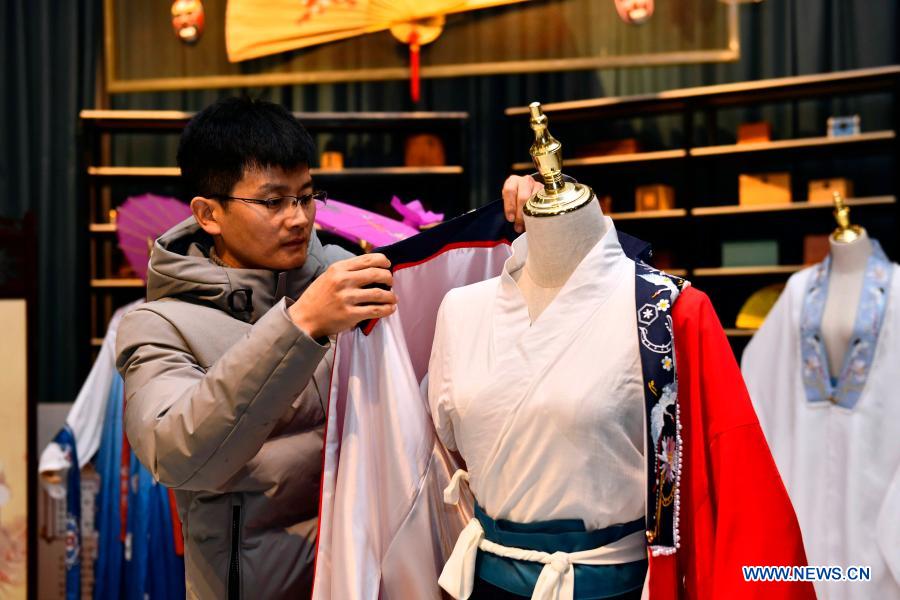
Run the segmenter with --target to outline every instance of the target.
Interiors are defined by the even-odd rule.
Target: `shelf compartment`
[[[805,268],[809,265],[771,265],[767,266],[718,267],[712,268],[694,268],[691,274],[696,277],[720,277],[743,276],[774,275],[791,274]]]
[[[679,112],[686,109],[690,105],[696,108],[720,107],[769,102],[786,101],[825,96],[891,91],[900,75],[900,66],[890,66],[732,83],[672,90],[649,94],[600,98],[544,104],[541,109],[554,121],[582,118],[606,118],[639,114]],[[528,116],[530,112],[527,106],[506,108],[506,116]]]
[[[409,167],[405,166],[387,167],[368,167],[337,169],[310,169],[313,176],[329,177],[390,176],[450,175],[459,175],[464,173],[463,167],[456,165],[448,166],[424,167]],[[137,167],[115,166],[89,166],[88,175],[95,177],[176,177],[180,176],[180,169],[176,167]]]
[[[665,160],[673,160],[682,159],[688,156],[688,152],[683,149],[657,151],[622,154],[616,154],[592,157],[565,159],[564,163],[565,168],[594,166],[599,165],[649,162]],[[535,167],[532,162],[517,162],[512,165],[512,171],[534,171]]]
[[[829,137],[815,137],[752,143],[697,147],[690,150],[690,155],[694,157],[706,157],[740,155],[751,153],[773,152],[785,150],[808,149],[824,147],[835,147],[869,143],[893,141],[896,137],[895,131],[874,131],[851,136]]]
[[[724,330],[728,337],[741,338],[749,338],[753,336],[759,329],[728,328]]]
[[[747,214],[752,213],[765,213],[833,209],[833,205],[829,203],[811,203],[804,201],[800,201],[787,204],[781,204],[746,206],[735,205],[700,207],[691,209],[691,214],[698,217]],[[844,200],[849,207],[871,206],[886,206],[896,204],[896,196],[873,196],[871,197],[852,198]]]
[[[97,289],[120,288],[144,288],[146,285],[142,279],[138,278],[109,278],[105,279],[91,279],[90,284],[91,288]]]
[[[89,166],[87,170],[88,175],[94,177],[176,177],[180,176],[180,169],[177,167],[138,167],[116,166]]]
[[[294,112],[293,115],[308,129],[313,130],[322,128],[337,129],[349,129],[404,125],[417,128],[427,125],[431,126],[451,125],[468,119],[469,113],[462,111],[449,111],[439,112],[425,111],[389,112],[360,111],[356,112]],[[195,113],[175,110],[82,110],[79,117],[84,121],[105,130],[167,129],[177,131],[183,128]]]
[[[464,167],[456,165],[447,166],[421,167],[396,166],[392,167],[361,167],[338,169],[311,169],[311,174],[315,176],[326,177],[381,176],[406,176],[429,175],[460,175],[464,173]]]
[[[674,209],[658,210],[647,211],[614,212],[609,215],[615,221],[654,219],[681,218],[686,217],[688,213],[687,209],[679,208]]]

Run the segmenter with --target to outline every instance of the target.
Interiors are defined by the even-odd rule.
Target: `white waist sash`
[[[614,565],[641,560],[647,557],[647,551],[644,531],[640,530],[599,548],[571,553],[559,552],[551,553],[504,546],[484,538],[484,531],[479,521],[474,517],[462,531],[450,556],[444,567],[439,579],[439,585],[456,600],[467,600],[474,589],[476,557],[479,549],[501,557],[544,564],[531,596],[532,600],[574,600],[574,564],[597,565]],[[468,473],[458,469],[444,492],[444,503],[453,504],[458,503],[460,479],[468,479]]]

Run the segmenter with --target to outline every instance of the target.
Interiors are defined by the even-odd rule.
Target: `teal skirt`
[[[480,506],[475,504],[475,515],[484,530],[486,539],[504,546],[553,553],[558,551],[569,553],[594,549],[607,545],[644,528],[644,518],[627,523],[608,527],[600,530],[586,531],[583,521],[576,519],[555,520],[522,524],[504,520],[495,520],[488,516]],[[640,589],[644,583],[647,567],[647,559],[614,565],[574,565],[575,589],[575,600],[596,600],[616,597]],[[479,551],[476,563],[476,574],[477,578],[505,591],[530,598],[544,564],[505,558]]]

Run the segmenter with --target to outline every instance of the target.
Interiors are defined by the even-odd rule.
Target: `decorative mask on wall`
[[[614,0],[617,12],[622,20],[627,23],[635,25],[643,24],[650,19],[654,11],[654,0]]]
[[[203,33],[204,25],[204,9],[201,0],[176,0],[172,5],[171,9],[173,29],[180,40],[187,44],[193,44],[197,42]]]

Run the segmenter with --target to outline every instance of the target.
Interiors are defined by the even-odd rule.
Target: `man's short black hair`
[[[196,196],[211,197],[230,194],[247,169],[277,167],[290,170],[303,166],[311,166],[315,153],[314,142],[309,134],[292,114],[282,106],[266,101],[247,98],[230,97],[220,100],[199,112],[190,121],[181,135],[176,161],[181,169],[183,187],[189,197]]]

